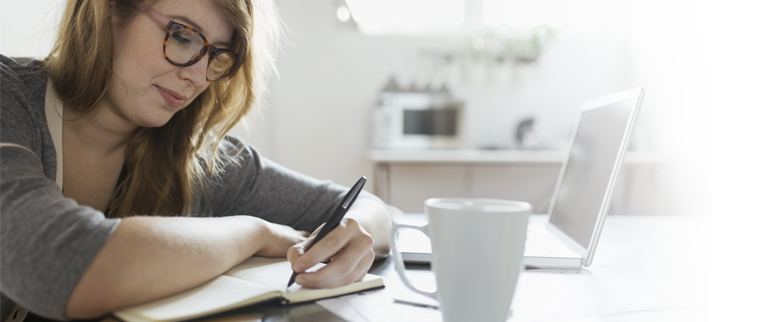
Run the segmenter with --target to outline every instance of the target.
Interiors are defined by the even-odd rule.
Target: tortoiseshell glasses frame
[[[175,22],[166,16],[140,1],[134,1],[137,8],[155,20],[166,26],[167,31],[163,43],[163,50],[164,56],[172,65],[185,67],[192,65],[198,62],[206,55],[208,56],[208,64],[206,78],[209,81],[215,81],[234,72],[234,66],[238,59],[238,55],[230,50],[217,48],[209,43],[205,36],[200,32],[192,27]],[[167,47],[169,39],[174,39],[175,43]]]

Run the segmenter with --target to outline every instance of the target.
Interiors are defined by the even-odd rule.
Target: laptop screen
[[[611,184],[614,166],[624,144],[625,132],[636,104],[636,98],[627,101],[617,102],[611,105],[602,106],[583,111],[574,138],[574,142],[562,175],[562,180],[550,212],[550,222],[584,248],[588,249],[594,229],[603,209],[607,190]]]

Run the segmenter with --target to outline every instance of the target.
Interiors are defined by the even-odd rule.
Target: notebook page
[[[211,314],[274,298],[281,297],[281,292],[272,287],[252,283],[228,276],[219,276],[214,279],[193,289],[159,300],[121,310],[114,313],[119,318],[129,322],[142,321],[168,321],[183,320]]]
[[[327,289],[320,289],[302,288],[298,284],[294,284],[288,291],[283,294],[283,297],[291,303],[305,302],[314,300],[328,298],[348,294],[356,293],[365,290],[374,289],[384,287],[383,279],[379,276],[370,274],[366,274],[362,281],[357,282],[340,287]]]
[[[249,281],[270,286],[285,293],[283,296],[291,303],[303,302],[357,292],[367,289],[382,287],[384,282],[379,276],[368,274],[362,281],[341,287],[329,289],[317,289],[303,288],[298,284],[294,284],[288,288],[286,286],[291,275],[293,273],[290,262],[283,258],[276,259],[257,257],[251,257],[223,275],[236,277]],[[325,266],[322,262],[306,271],[310,272],[315,271]]]
[[[280,291],[285,291],[289,279],[292,273],[291,264],[284,258],[276,258],[250,257],[224,274],[226,276],[230,276],[249,281],[270,287]]]

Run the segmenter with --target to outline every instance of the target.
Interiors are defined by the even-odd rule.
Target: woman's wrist
[[[258,235],[260,239],[260,243],[255,255],[267,257],[285,257],[289,247],[304,240],[309,234],[309,232],[302,231],[298,231],[290,227],[269,222],[260,218]]]
[[[253,217],[256,228],[256,234],[255,232],[256,241],[252,244],[256,245],[256,250],[253,255],[258,255],[265,252],[269,248],[270,242],[270,236],[273,229],[268,221],[255,217]]]

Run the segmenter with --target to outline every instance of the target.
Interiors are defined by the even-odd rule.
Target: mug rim
[[[498,206],[521,207],[518,209],[511,209],[506,210],[494,209],[485,209],[484,212],[495,213],[526,212],[532,211],[532,206],[529,202],[503,199],[485,198],[430,198],[424,201],[425,207],[447,210],[468,210],[472,209],[473,204],[467,204],[468,201],[472,203],[477,202],[487,203],[490,206]],[[449,204],[450,202],[456,205],[453,207],[436,206],[439,204]]]

